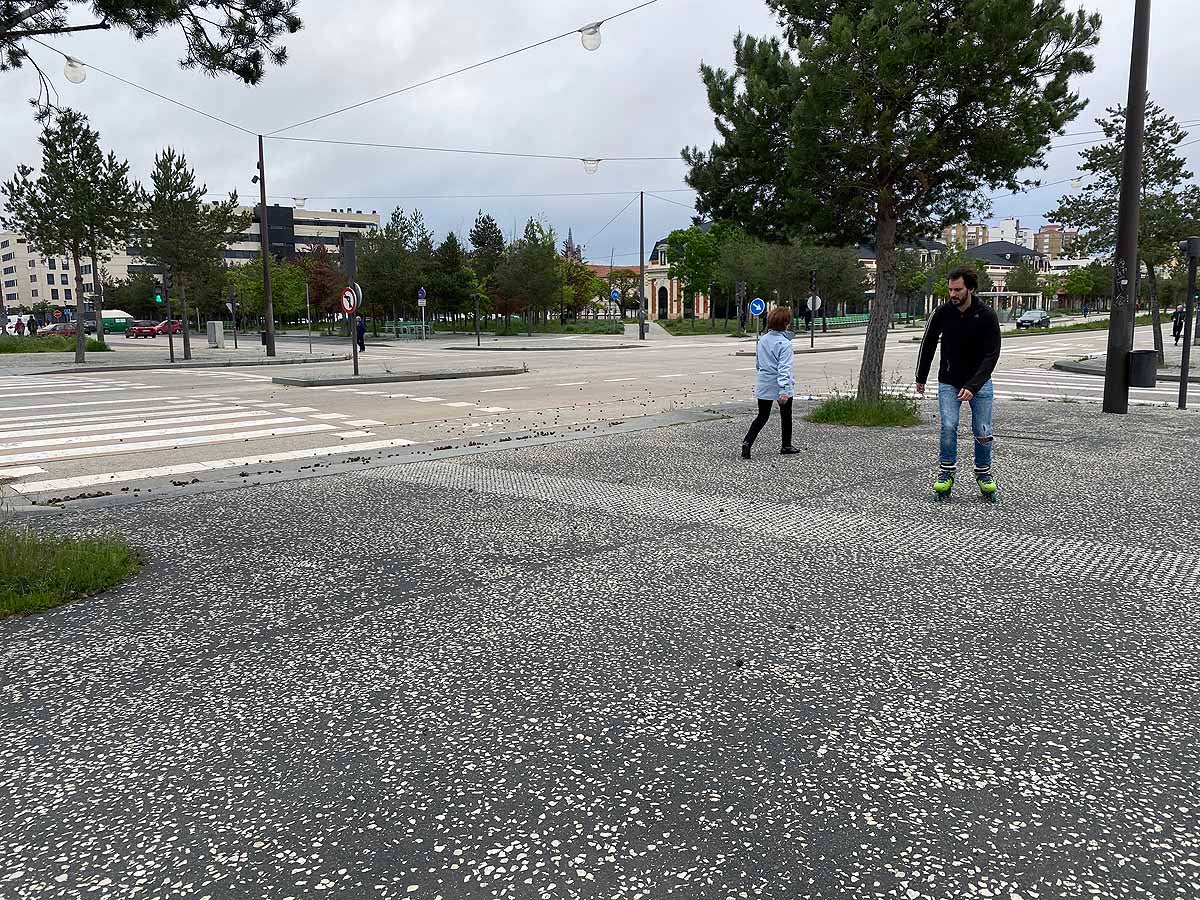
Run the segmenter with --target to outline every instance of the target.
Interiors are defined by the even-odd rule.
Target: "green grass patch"
[[[564,326],[556,321],[548,323],[533,324],[532,331],[534,335],[545,334],[623,335],[625,330],[624,323],[615,321],[585,321],[569,322]],[[527,335],[529,331],[525,324],[514,320],[506,326],[502,323],[498,324],[492,333],[497,336],[512,336]]]
[[[877,400],[862,400],[850,395],[837,395],[824,400],[805,417],[806,421],[823,424],[836,424],[863,427],[906,427],[918,425],[922,422],[915,402],[905,397],[884,396]]]
[[[746,332],[739,332],[736,319],[725,320],[721,318],[713,319],[686,319],[659,321],[661,325],[671,334],[675,336],[702,335],[727,335],[733,337],[745,336]]]
[[[74,352],[76,348],[76,340],[74,336],[56,335],[40,336],[32,338],[12,335],[0,335],[0,354],[33,353]],[[90,352],[112,352],[108,345],[89,337],[86,341],[86,350]]]
[[[0,617],[49,608],[92,595],[116,585],[139,569],[139,562],[135,552],[121,539],[114,537],[73,539],[38,535],[26,529],[0,528]]]

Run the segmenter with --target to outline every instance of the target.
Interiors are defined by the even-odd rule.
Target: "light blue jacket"
[[[777,400],[781,394],[794,397],[793,361],[792,334],[786,331],[769,331],[759,340],[757,352],[756,365],[757,373],[755,395],[758,400]]]

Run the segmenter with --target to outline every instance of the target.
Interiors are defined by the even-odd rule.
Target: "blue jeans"
[[[974,465],[978,472],[990,471],[993,453],[993,438],[992,419],[994,396],[994,387],[990,379],[969,402],[971,408],[972,430],[976,439],[974,443]],[[959,389],[949,384],[939,383],[938,388],[940,430],[940,463],[943,468],[952,469],[956,467],[961,403],[957,396]]]

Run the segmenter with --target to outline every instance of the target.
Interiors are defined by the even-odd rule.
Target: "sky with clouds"
[[[662,0],[604,25],[600,50],[588,53],[575,35],[444,81],[286,132],[287,136],[571,156],[569,160],[537,160],[276,141],[267,141],[268,190],[274,203],[305,197],[308,208],[378,210],[385,219],[393,207],[419,208],[440,239],[450,229],[466,235],[480,207],[492,213],[506,232],[519,231],[529,216],[541,216],[564,236],[570,227],[591,261],[636,265],[638,244],[637,190],[646,190],[646,246],[691,219],[679,150],[686,145],[708,146],[716,135],[698,72],[700,61],[729,67],[734,33],[775,34],[778,29],[762,0]],[[461,0],[453,4],[410,0],[300,0],[305,30],[286,39],[290,60],[251,89],[231,77],[215,79],[177,68],[183,41],[170,32],[137,44],[122,32],[84,33],[55,39],[55,46],[108,71],[258,132],[264,133],[575,28],[635,5],[634,0]],[[244,202],[257,202],[255,138],[143,93],[93,71],[81,86],[61,78],[62,59],[34,46],[33,56],[53,75],[62,103],[87,112],[106,147],[129,159],[134,176],[145,180],[157,151],[168,144],[184,154],[213,194],[237,190]],[[1151,95],[1181,121],[1200,120],[1200,60],[1193,0],[1154,0],[1149,79]],[[1067,132],[1092,131],[1094,117],[1126,97],[1133,0],[1087,0],[1086,7],[1103,13],[1104,25],[1094,73],[1078,82],[1089,106]],[[36,75],[29,69],[0,74],[0,114],[5,125],[0,151],[0,177],[38,159],[37,129],[26,100],[36,93]],[[1063,189],[1060,185],[994,201],[994,217],[1013,215],[1036,225]],[[1043,182],[1072,176],[1078,147],[1052,149]],[[590,176],[576,157],[670,157],[659,161],[606,161]],[[1194,168],[1200,168],[1200,142],[1185,149]],[[541,196],[446,198],[451,195],[545,195]],[[1083,136],[1056,139],[1057,145],[1089,140]]]

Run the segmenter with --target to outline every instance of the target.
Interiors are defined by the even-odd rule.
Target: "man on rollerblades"
[[[976,297],[978,278],[974,268],[959,267],[948,274],[949,301],[938,307],[929,319],[919,352],[915,385],[918,395],[923,395],[928,374],[940,338],[941,358],[938,376],[940,435],[939,472],[934,485],[935,496],[940,500],[949,497],[953,484],[957,461],[958,429],[962,402],[968,402],[971,409],[976,481],[985,500],[995,500],[997,487],[991,468],[993,452],[992,416],[994,393],[991,375],[999,359],[1001,338],[998,319],[994,311]]]

